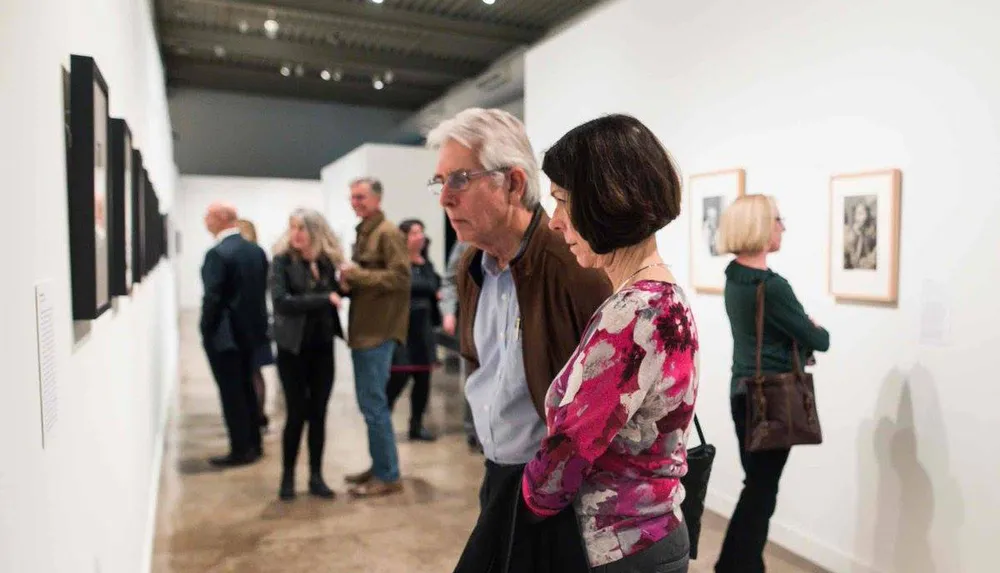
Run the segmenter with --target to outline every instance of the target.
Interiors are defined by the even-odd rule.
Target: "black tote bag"
[[[680,480],[685,489],[685,498],[681,505],[682,513],[688,529],[690,544],[690,556],[692,560],[697,559],[702,515],[704,511],[704,503],[707,492],[710,475],[716,452],[715,446],[707,443],[696,414],[694,422],[701,445],[688,449],[687,454],[688,472]]]

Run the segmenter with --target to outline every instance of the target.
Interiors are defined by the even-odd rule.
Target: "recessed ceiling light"
[[[281,75],[282,75],[286,77],[290,76],[291,72],[291,70],[288,65],[285,65],[281,66],[280,71]]]
[[[333,79],[338,82],[342,80],[343,78],[343,71],[339,69],[335,69],[333,73]]]
[[[384,75],[384,80],[386,84],[391,84],[394,80],[394,74],[391,70],[387,70]]]
[[[276,19],[272,19],[265,20],[264,26],[265,34],[268,38],[272,39],[276,39],[280,26]]]
[[[372,3],[378,4],[382,4],[383,2],[383,0],[371,0]]]
[[[382,90],[385,86],[384,82],[380,79],[377,78],[373,80],[373,85],[374,89],[378,90]]]
[[[491,5],[495,4],[495,0],[482,0],[484,4]]]
[[[226,53],[226,49],[221,45],[216,45],[213,49],[214,53],[217,57],[221,58],[225,57]]]
[[[325,81],[329,81],[332,77],[332,76],[329,70],[325,69],[323,69],[320,73],[320,77]]]
[[[249,30],[250,26],[247,20],[241,20],[238,25],[238,28],[240,32],[246,34]]]
[[[301,64],[297,64],[295,67],[295,74],[298,78],[303,76],[305,72],[304,68]]]

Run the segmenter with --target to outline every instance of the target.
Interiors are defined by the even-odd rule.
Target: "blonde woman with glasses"
[[[312,209],[297,209],[289,216],[289,228],[275,246],[270,281],[274,313],[274,338],[278,347],[277,366],[287,405],[287,419],[283,434],[283,473],[279,494],[280,499],[287,501],[295,497],[294,473],[301,436],[305,425],[309,425],[308,438],[310,474],[309,494],[328,499],[335,496],[322,478],[322,457],[325,439],[325,419],[334,379],[333,338],[344,336],[337,311],[342,303],[336,268],[345,261],[340,244],[322,215]]]
[[[814,351],[826,351],[829,347],[829,333],[809,317],[796,297],[788,281],[769,267],[768,256],[781,248],[785,225],[773,198],[763,195],[748,195],[737,199],[722,215],[717,238],[719,252],[737,255],[726,269],[725,304],[733,336],[733,359],[731,385],[731,410],[738,440],[741,462],[745,472],[744,486],[731,520],[715,570],[720,572],[760,573],[764,572],[763,551],[767,538],[770,519],[775,509],[779,482],[790,451],[786,449],[749,452],[745,449],[746,423],[746,380],[756,373],[756,291],[762,281],[765,285],[764,321],[761,373],[783,373],[793,369],[792,343],[796,341],[800,353],[799,362],[806,365]]]

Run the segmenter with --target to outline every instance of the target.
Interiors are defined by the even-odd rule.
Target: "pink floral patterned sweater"
[[[682,521],[680,506],[685,494],[679,479],[687,472],[686,435],[693,415],[697,388],[698,339],[692,312],[682,291],[675,285],[657,281],[641,281],[611,296],[594,314],[576,351],[551,385],[546,398],[547,435],[534,459],[525,468],[522,484],[523,501],[534,514],[544,517],[555,515],[573,502],[592,566],[607,564],[645,549],[672,532]]]

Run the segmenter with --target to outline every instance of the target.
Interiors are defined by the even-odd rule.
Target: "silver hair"
[[[437,149],[449,140],[453,140],[463,146],[477,153],[478,159],[483,168],[488,170],[513,167],[518,167],[524,170],[526,175],[526,187],[521,203],[527,208],[532,209],[539,204],[540,190],[539,167],[523,123],[513,115],[501,109],[468,108],[450,119],[444,121],[429,133],[426,146]]]
[[[355,186],[361,184],[368,184],[373,193],[381,197],[383,193],[383,186],[380,180],[374,177],[365,176],[357,178],[351,181],[348,188],[352,188]]]
[[[324,216],[317,210],[306,208],[297,208],[290,214],[290,219],[297,219],[301,221],[309,234],[313,249],[316,255],[323,254],[335,265],[339,265],[344,262],[344,254],[340,243],[336,235],[331,229]],[[290,243],[290,231],[286,231],[279,239],[273,249],[275,255],[284,254],[292,250]]]

